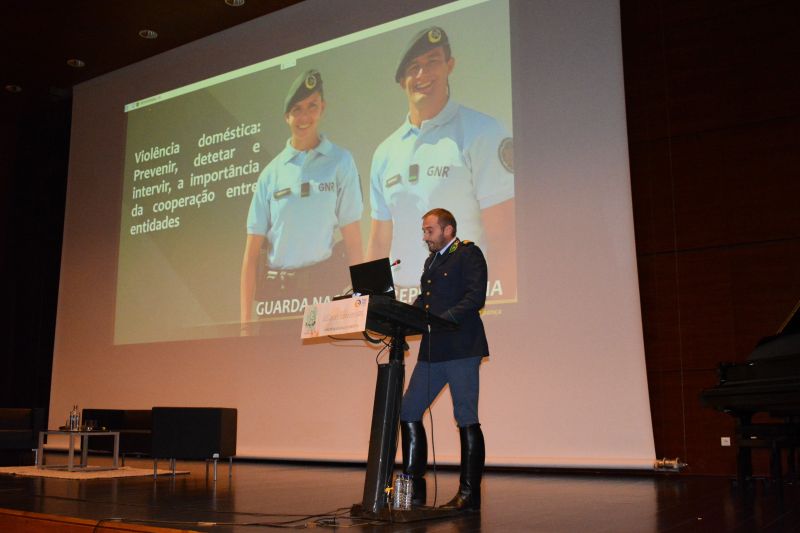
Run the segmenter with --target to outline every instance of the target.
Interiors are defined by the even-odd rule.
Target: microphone
[[[401,262],[401,260],[400,259],[396,259],[395,261],[390,264],[390,268],[394,267],[400,264]]]

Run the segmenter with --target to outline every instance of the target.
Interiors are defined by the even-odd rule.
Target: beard
[[[430,252],[439,252],[443,248],[447,241],[443,236],[440,240],[425,241]]]

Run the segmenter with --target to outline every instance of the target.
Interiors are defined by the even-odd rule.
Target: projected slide
[[[501,314],[503,306],[517,300],[509,10],[507,0],[457,2],[320,44],[128,104],[114,342],[124,344],[266,334],[278,328],[297,328],[306,303],[328,300],[349,290],[348,264],[388,256],[393,263],[397,297],[411,303],[419,292],[419,277],[427,252],[420,229],[422,215],[431,208],[444,207],[456,214],[459,238],[476,242],[485,252],[489,267],[488,314]]]
[[[488,257],[490,276],[484,322],[491,356],[482,364],[480,418],[488,438],[487,465],[508,466],[651,469],[654,457],[631,200],[619,1],[488,0],[371,0],[308,0],[77,85],[74,89],[69,170],[49,412],[66,412],[76,403],[147,409],[155,405],[236,407],[239,412],[237,455],[254,458],[363,462],[367,459],[376,370],[387,354],[362,340],[301,342],[303,302],[330,298],[348,290],[347,263],[380,255],[391,258],[400,298],[413,300],[425,253],[419,216],[433,204],[456,212],[459,237],[477,241]],[[434,404],[437,461],[459,464],[459,433],[452,423],[451,394],[442,394]],[[405,365],[409,373],[417,357],[419,340],[411,337]]]

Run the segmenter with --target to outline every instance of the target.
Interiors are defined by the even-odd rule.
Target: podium
[[[404,351],[407,335],[419,334],[428,331],[434,332],[453,331],[459,328],[456,323],[427,313],[421,309],[386,296],[370,295],[367,315],[367,329],[391,337],[389,363],[379,365],[373,408],[366,475],[362,502],[351,507],[351,516],[385,521],[404,522],[458,515],[457,511],[428,508],[420,508],[407,511],[390,510],[386,503],[385,489],[390,485],[396,454],[400,410],[404,381]]]

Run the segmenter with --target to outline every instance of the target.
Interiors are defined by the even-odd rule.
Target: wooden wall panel
[[[666,66],[664,60],[663,33],[659,2],[652,1],[622,1],[621,17],[623,38],[623,62],[625,75],[626,113],[629,141],[633,143],[656,139],[666,139],[669,135],[668,96],[666,78]]]
[[[721,446],[721,436],[733,436],[734,423],[730,416],[701,405],[699,395],[702,390],[715,385],[718,380],[716,370],[689,370],[684,372],[682,381],[683,387],[682,394],[686,424],[685,436],[686,444],[685,458],[689,466],[688,472],[699,474],[732,474],[735,470],[735,448]]]
[[[689,460],[694,472],[733,475],[736,466],[725,458],[728,451],[719,449],[720,436],[733,436],[733,418],[700,405],[699,396],[702,390],[717,383],[716,369],[719,362],[744,362],[761,338],[775,332],[800,298],[800,239],[752,245],[640,257],[639,267],[647,363],[656,450],[660,456],[674,455]],[[757,463],[765,473],[766,458]]]
[[[714,249],[698,253],[683,253],[678,255],[678,295],[680,318],[681,352],[679,356],[685,369],[714,369],[717,361],[732,359],[734,340],[734,312],[732,302],[732,284],[729,260],[725,250]]]
[[[678,137],[672,141],[670,166],[674,183],[676,248],[680,250],[774,240],[800,237],[800,211],[797,207],[800,196],[800,180],[797,173],[800,168],[800,152],[797,145],[800,138],[800,116],[794,118],[777,120]]]
[[[674,221],[675,214],[674,201],[674,183],[671,177],[671,164],[670,145],[667,139],[631,143],[629,152],[631,175],[637,178],[632,180],[633,211],[637,253],[642,255],[674,251],[676,239]]]
[[[674,2],[661,0],[661,5],[670,108],[671,135],[729,127],[781,117],[796,115],[800,110],[798,95],[800,77],[795,69],[787,68],[791,63],[791,50],[797,46],[796,39],[798,16],[798,3],[791,1],[694,1]]]
[[[647,368],[649,372],[677,371],[681,369],[681,357],[680,314],[677,281],[677,263],[675,254],[663,254],[659,255],[639,256],[638,265],[641,303],[643,316],[643,333],[647,359]]]
[[[800,298],[800,155],[800,69],[796,69],[796,30],[800,25],[800,4],[794,1],[621,0],[623,52],[634,217],[647,368],[657,455],[685,459],[692,473],[734,475],[735,449],[720,447],[720,437],[733,435],[733,418],[700,405],[699,392],[717,383],[716,366],[720,361],[745,361],[759,339],[774,332]],[[755,456],[756,472],[766,473],[766,457]]]
[[[701,405],[698,398],[699,392],[705,388],[712,386],[716,381],[716,372],[712,370],[699,371],[694,370],[678,371],[649,372],[648,376],[651,392],[651,401],[657,457],[673,458],[678,457],[688,464],[687,472],[694,474],[710,474],[725,475],[735,473],[735,450],[731,447],[722,447],[720,437],[733,435],[733,421],[729,416]]]
[[[740,360],[751,352],[757,341],[766,335],[774,334],[800,300],[800,238],[784,241],[770,242],[737,250],[735,260],[732,264],[736,338],[734,344],[735,360]]]
[[[637,251],[640,255],[653,253],[800,238],[800,209],[796,208],[800,194],[800,152],[797,145],[800,138],[800,116],[739,127],[717,130],[653,141],[630,142],[630,156]]]

